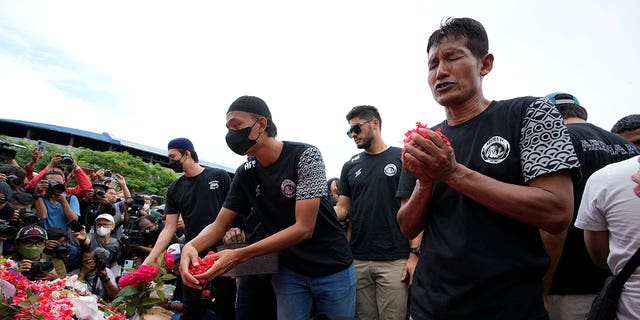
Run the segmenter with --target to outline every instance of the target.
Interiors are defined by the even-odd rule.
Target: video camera
[[[16,150],[7,147],[11,147],[25,149],[27,148],[24,146],[0,140],[0,159],[7,160],[11,159],[15,159],[16,154]]]
[[[144,235],[143,231],[139,229],[138,223],[139,217],[140,219],[139,211],[144,205],[144,197],[137,194],[134,194],[126,200],[127,212],[129,216],[129,221],[127,225],[124,230],[124,235],[123,239],[125,244],[131,247],[143,245]]]
[[[126,200],[127,206],[127,212],[129,216],[129,222],[124,231],[124,239],[126,244],[130,246],[140,246],[145,244],[149,238],[149,234],[140,229],[138,225],[139,219],[140,217],[139,210],[144,207],[145,200],[151,199],[154,201],[163,200],[163,197],[154,195],[148,195],[134,194]]]

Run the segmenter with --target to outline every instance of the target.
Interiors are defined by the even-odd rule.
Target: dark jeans
[[[249,320],[260,319],[264,320],[277,319],[277,304],[271,281],[271,275],[258,275],[256,276],[245,276],[238,278],[238,286],[236,308],[236,320]]]
[[[200,319],[205,313],[206,309],[212,309],[216,315],[215,320],[235,320],[235,309],[236,287],[235,279],[225,277],[221,277],[212,280],[213,288],[211,291],[215,300],[212,304],[209,299],[206,301],[202,301],[202,291],[191,288],[187,286],[183,286],[183,312],[182,319],[187,320],[193,320]]]

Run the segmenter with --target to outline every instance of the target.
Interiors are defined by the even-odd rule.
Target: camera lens
[[[17,230],[15,227],[8,225],[4,222],[6,224],[0,224],[0,238],[6,239],[10,239],[14,238],[17,234]]]
[[[48,191],[52,194],[57,196],[58,195],[62,194],[66,189],[65,185],[57,182],[51,181],[49,183]]]
[[[21,179],[15,175],[8,175],[6,178],[7,183],[13,186],[22,186],[23,182],[23,179]]]
[[[62,259],[64,259],[69,253],[70,255],[70,250],[68,246],[63,244],[58,244],[54,249],[54,254],[57,258]]]
[[[68,165],[73,164],[73,158],[68,154],[63,154],[62,156],[61,163],[64,164]]]
[[[26,225],[30,225],[38,223],[40,219],[38,215],[29,210],[25,209],[21,209],[19,213],[19,219]]]

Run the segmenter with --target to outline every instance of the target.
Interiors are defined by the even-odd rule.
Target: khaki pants
[[[356,282],[356,311],[358,318],[364,320],[393,319],[401,320],[406,318],[407,305],[409,290],[406,282],[401,281],[402,271],[407,259],[400,259],[389,261],[376,261],[354,260],[357,281]]]

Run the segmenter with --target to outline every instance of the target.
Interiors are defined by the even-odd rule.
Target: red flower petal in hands
[[[427,129],[432,130],[427,126],[426,122],[425,124],[419,123],[421,122],[416,122],[416,128],[409,130],[405,133],[405,138],[402,142],[407,143],[411,141],[411,135],[412,133],[416,133],[427,139],[430,139],[428,135],[425,133],[419,130],[420,129]],[[434,131],[443,139],[448,146],[450,146],[451,145],[447,137],[441,132],[441,128],[439,128]]]
[[[198,257],[197,259],[199,264],[197,265],[199,266],[191,266],[189,270],[189,272],[193,275],[201,274],[207,271],[210,267],[214,265],[215,261],[213,257],[214,252],[213,251],[209,251],[207,255],[203,258]],[[201,283],[205,283],[204,279],[200,279],[199,282]]]

